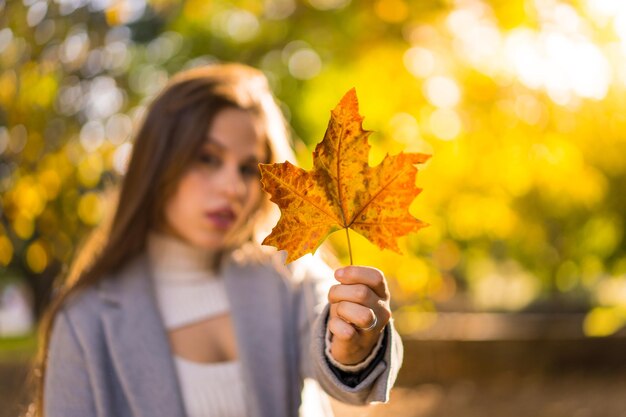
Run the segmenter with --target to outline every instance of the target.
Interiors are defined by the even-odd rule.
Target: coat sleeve
[[[403,352],[402,342],[392,323],[388,324],[384,330],[384,340],[381,350],[372,364],[359,374],[351,375],[342,372],[331,365],[326,357],[325,348],[326,325],[329,312],[329,306],[327,300],[328,290],[332,284],[332,270],[326,266],[318,264],[314,269],[308,268],[301,283],[300,321],[299,326],[301,345],[302,371],[305,376],[313,377],[323,389],[327,393],[336,399],[345,403],[357,405],[363,405],[375,402],[388,402],[390,391],[395,381],[402,362]]]
[[[67,315],[64,311],[60,311],[55,319],[50,339],[44,385],[44,416],[49,417],[96,417],[95,405],[86,366],[84,353],[80,345],[75,332]]]

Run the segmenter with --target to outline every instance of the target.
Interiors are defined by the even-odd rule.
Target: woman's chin
[[[237,237],[236,228],[234,224],[233,227],[227,230],[215,229],[206,230],[202,231],[198,230],[192,238],[194,240],[189,239],[194,246],[207,250],[214,251],[218,251],[231,246],[237,242]]]
[[[196,242],[194,242],[194,245],[199,248],[202,249],[209,251],[218,251],[224,248],[224,243],[223,239],[200,239]]]
[[[184,236],[184,240],[190,245],[196,248],[205,250],[210,251],[218,251],[224,247],[224,238],[223,234],[217,234],[208,232],[206,233],[197,233],[197,232],[191,235]]]

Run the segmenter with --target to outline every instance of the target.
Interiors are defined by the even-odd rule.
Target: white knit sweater
[[[213,273],[211,269],[214,253],[194,247],[176,238],[155,232],[148,234],[147,248],[154,280],[158,305],[166,329],[171,330],[229,312],[230,308],[222,277]],[[232,417],[245,416],[246,398],[239,361],[212,363],[198,363],[175,355],[174,360],[188,417]],[[335,366],[346,371],[358,372],[366,367],[373,359],[381,346],[382,334],[376,347],[364,361],[356,365],[347,366],[337,362],[330,354],[330,333],[327,332],[326,354],[330,362]]]
[[[230,308],[222,279],[211,272],[212,253],[189,245],[175,238],[152,232],[148,238],[148,252],[153,274],[158,304],[166,329],[171,330],[229,312]],[[199,363],[175,355],[174,360],[188,417],[237,417],[246,415],[246,398],[239,361],[211,363]]]

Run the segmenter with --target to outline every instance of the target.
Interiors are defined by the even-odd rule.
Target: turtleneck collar
[[[174,236],[160,232],[154,231],[149,231],[147,238],[147,250],[150,261],[156,276],[159,279],[164,278],[178,280],[194,280],[199,277],[213,274],[212,268],[213,268],[216,252],[214,251],[196,247]]]

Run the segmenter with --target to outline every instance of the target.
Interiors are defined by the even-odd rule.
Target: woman
[[[383,274],[372,268],[352,266],[335,271],[339,284],[329,289],[328,281],[333,271],[309,257],[284,267],[281,256],[261,248],[254,236],[264,232],[272,206],[260,188],[258,163],[292,159],[284,122],[261,72],[237,63],[193,69],[176,75],[151,105],[138,133],[112,221],[98,250],[85,250],[67,283],[55,300],[44,323],[39,372],[39,392],[32,413],[44,417],[135,416],[155,417],[244,416],[299,416],[304,379],[310,377],[335,398],[354,405],[387,400],[401,362],[402,350],[400,339],[390,323],[389,295]]]

